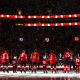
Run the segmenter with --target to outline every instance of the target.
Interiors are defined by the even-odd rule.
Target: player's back
[[[20,60],[22,61],[26,61],[27,59],[27,55],[25,53],[21,53],[20,56]]]
[[[37,62],[39,59],[39,53],[37,52],[33,52],[31,55],[31,59],[33,62]]]
[[[52,64],[54,64],[57,60],[56,56],[53,52],[52,54],[49,54],[49,62]]]
[[[69,52],[65,52],[63,56],[63,61],[66,61],[64,63],[66,64],[67,63],[71,64],[69,63],[72,62],[72,54]]]
[[[9,57],[7,53],[3,53],[1,57],[2,63],[4,63],[8,61]]]
[[[75,57],[75,65],[80,65],[80,57]]]
[[[65,60],[67,58],[71,58],[72,56],[73,55],[69,52],[65,52],[64,55]]]

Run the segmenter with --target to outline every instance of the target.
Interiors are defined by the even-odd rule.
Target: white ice
[[[22,72],[22,73],[19,71],[16,72],[18,73],[13,73],[13,71],[9,71],[9,73],[5,72],[5,73],[1,71],[0,73],[0,77],[57,77],[55,78],[67,77],[74,78],[72,77],[80,78],[80,73],[76,73],[75,71],[72,71],[68,73],[66,72],[67,73],[63,73],[63,71],[57,71],[56,75],[54,71],[52,74],[49,70],[48,73],[43,73],[43,71],[42,70],[38,70],[35,74],[35,72],[32,73],[31,71],[29,72],[30,71],[26,71],[26,73]]]

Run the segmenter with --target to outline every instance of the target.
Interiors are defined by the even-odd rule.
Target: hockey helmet
[[[15,57],[14,55],[14,59],[18,59]]]
[[[7,50],[4,50],[4,53],[7,53]]]
[[[25,53],[25,50],[22,50],[22,53]]]
[[[51,53],[54,53],[54,50],[51,50]]]
[[[46,56],[43,56],[43,59],[46,59]]]
[[[79,58],[79,54],[78,52],[78,56]]]
[[[37,52],[37,49],[34,49],[34,52]]]

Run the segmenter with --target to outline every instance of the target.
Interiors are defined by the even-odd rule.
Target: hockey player
[[[5,66],[8,73],[9,72],[8,69],[9,56],[6,50],[5,49],[3,54],[2,52],[1,59],[1,60],[3,68],[3,72],[5,72]]]
[[[43,70],[44,74],[46,70],[46,73],[48,73],[47,70],[47,66],[48,62],[45,56],[43,56],[42,64],[43,66]]]
[[[32,60],[32,73],[34,68],[35,69],[35,73],[36,73],[37,63],[39,63],[39,54],[35,48],[33,53],[32,51],[32,53],[30,59],[31,62]]]
[[[66,66],[69,74],[70,68],[70,64],[72,61],[72,55],[69,51],[69,49],[67,49],[67,53],[66,51],[63,56],[64,66],[64,73],[66,73]]]
[[[26,67],[27,57],[27,53],[26,55],[25,50],[23,50],[19,57],[19,59],[18,59],[21,63],[21,74],[23,69],[22,70],[22,66],[24,66],[24,71],[26,74]]]
[[[54,70],[56,74],[56,67],[57,59],[55,54],[54,51],[50,51],[52,52],[49,54],[49,60],[51,67],[51,71],[53,74],[53,67],[54,65]]]
[[[15,55],[12,61],[13,71],[13,73],[18,73],[16,72],[17,64],[17,59]]]
[[[76,74],[78,72],[79,74],[80,68],[79,69],[80,64],[80,60],[79,53],[77,57],[75,57],[75,61],[76,69]]]
[[[45,58],[48,62],[48,56],[46,52],[45,55],[42,57],[46,57]]]
[[[70,65],[70,69],[71,71],[71,66],[73,66],[74,71],[75,69],[75,64],[74,59],[75,61],[75,56],[73,52],[71,50],[72,56],[72,61]]]
[[[59,56],[58,55],[59,61],[59,65],[62,65],[62,61],[63,55],[62,57],[61,52]]]

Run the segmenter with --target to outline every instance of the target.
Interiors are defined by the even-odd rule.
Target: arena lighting
[[[74,41],[79,41],[79,37],[74,37]]]
[[[23,10],[17,10],[19,15],[21,15],[22,11]]]
[[[26,23],[25,26],[69,26],[76,25],[80,25],[80,22],[74,22],[70,23],[38,23],[40,24],[36,23]]]
[[[47,18],[69,18],[76,17],[80,17],[80,14],[71,14],[67,15],[55,15],[47,16],[41,15],[43,16],[35,16],[37,15],[30,16],[29,14],[28,18],[31,19],[44,18],[42,19]],[[26,16],[20,15],[10,15],[4,14],[0,14],[0,17],[13,18],[26,18]]]
[[[45,38],[45,41],[48,42],[49,42],[49,38]]]
[[[19,38],[19,41],[23,41],[24,39],[23,38]]]

